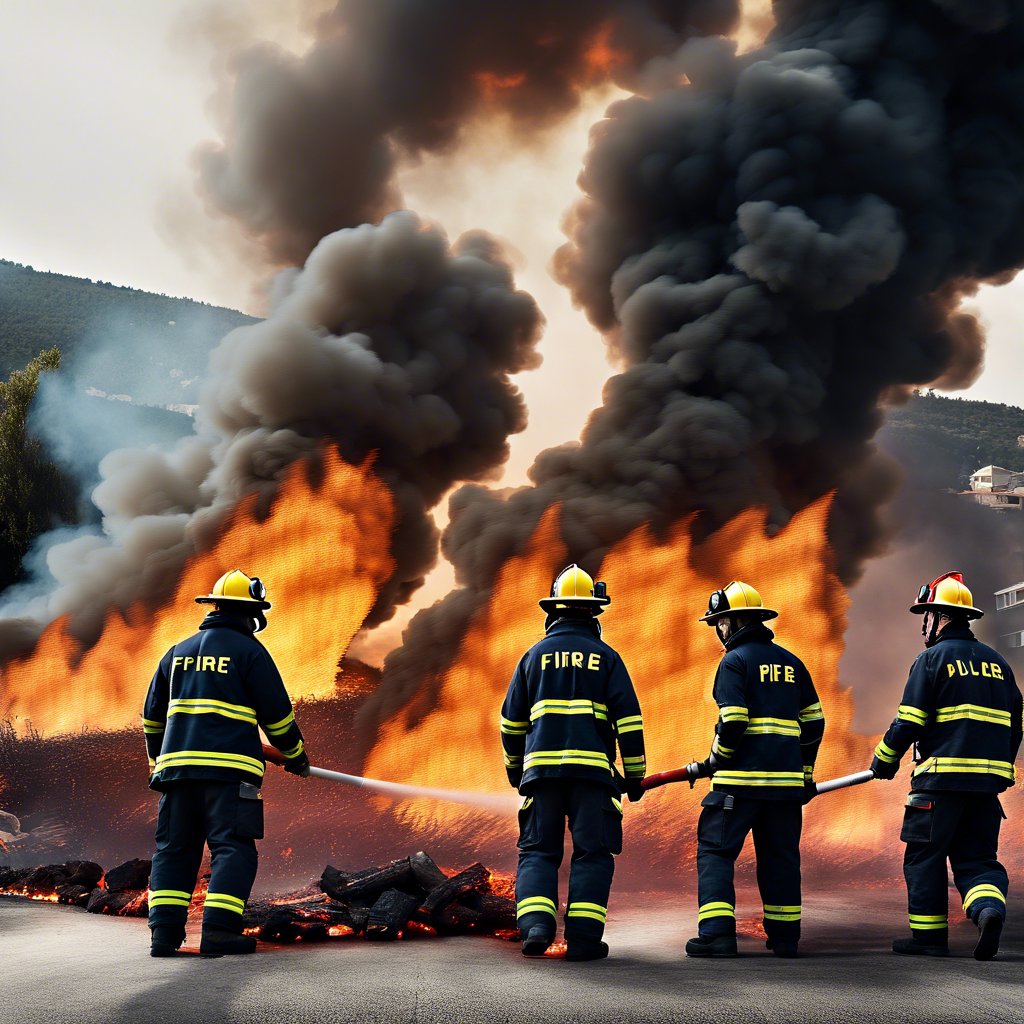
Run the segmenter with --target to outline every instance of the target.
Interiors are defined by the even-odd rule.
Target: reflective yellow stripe
[[[1015,777],[1014,767],[1011,763],[995,760],[968,758],[936,757],[929,757],[918,766],[913,772],[914,776],[927,773],[954,773],[977,774],[992,774],[1013,781]]]
[[[297,745],[289,750],[282,750],[281,752],[285,757],[287,759],[293,759],[299,756],[304,750],[304,744],[301,739],[297,744]]]
[[[735,753],[735,749],[726,747],[720,743],[718,735],[716,735],[713,740],[712,745],[712,752],[723,756],[724,757],[730,757]]]
[[[1007,727],[1011,726],[1011,717],[1010,712],[971,704],[963,704],[955,706],[939,708],[936,713],[936,723],[967,719],[981,721],[986,723],[1003,725]]]
[[[735,918],[735,910],[734,906],[724,902],[712,902],[700,906],[698,910],[698,922],[715,917],[731,917]]]
[[[801,918],[801,905],[769,905],[765,904],[763,907],[763,916],[765,920],[784,921],[799,921]]]
[[[504,756],[504,760],[506,767],[517,767],[523,764],[523,756],[510,755],[506,753]]]
[[[184,908],[188,908],[190,904],[190,899],[181,900],[167,897],[154,898],[151,894],[147,905],[151,909],[162,906],[171,906]]]
[[[268,736],[278,735],[287,731],[291,724],[295,721],[293,711],[290,711],[287,716],[278,722],[266,725],[264,728]]]
[[[536,702],[532,707],[530,718],[534,721],[546,714],[591,715],[600,720],[608,721],[608,709],[606,705],[593,701],[580,699],[576,700],[558,700],[553,699]]]
[[[642,715],[638,715],[632,716],[628,716],[618,720],[615,723],[617,732],[621,735],[642,730],[643,728]]]
[[[155,734],[165,731],[166,722],[155,720],[150,720],[143,717],[141,720],[145,734]]]
[[[723,770],[716,772],[712,778],[712,788],[716,784],[723,784],[737,786],[767,786],[804,787],[804,778],[802,772],[768,772],[734,771]]]
[[[628,777],[643,777],[646,771],[646,759],[644,755],[621,758],[625,773]]]
[[[222,909],[231,911],[240,915],[244,913],[245,902],[239,898],[226,894],[208,892],[205,899],[205,907],[208,909]]]
[[[773,718],[759,717],[749,719],[747,733],[749,735],[764,735],[768,734],[786,736],[800,736],[800,724],[795,720],[786,720]]]
[[[808,706],[799,712],[799,721],[804,722],[822,719],[824,718],[821,704],[819,702]]]
[[[941,923],[944,925],[948,923],[948,917],[946,914],[932,915],[921,915],[909,914],[909,920],[912,925],[919,925]]]
[[[928,720],[928,713],[912,706],[901,704],[898,708],[897,719],[915,724],[926,725]]]
[[[720,709],[720,717],[723,722],[736,721],[747,721],[749,717],[749,713],[747,707],[735,706],[725,706]]]
[[[972,888],[966,893],[964,899],[963,908],[966,912],[972,904],[978,899],[983,898],[994,898],[1005,904],[1006,900],[1004,894],[994,884],[988,883],[982,883]]]
[[[524,759],[524,767],[528,769],[534,766],[554,766],[566,764],[573,764],[604,768],[610,772],[611,768],[606,753],[599,751],[567,749],[550,751],[535,751],[526,755]]]
[[[897,763],[900,759],[900,755],[881,740],[874,751],[876,757],[887,763]]]
[[[162,734],[165,730],[164,726],[155,727],[146,725],[143,725],[144,734],[149,735],[157,735]]]
[[[530,721],[514,721],[506,719],[502,716],[500,719],[500,732],[507,735],[524,735],[529,731]]]
[[[522,917],[529,913],[540,912],[548,913],[557,919],[556,907],[554,901],[546,897],[539,896],[525,899],[517,903],[517,919]]]
[[[150,758],[148,760],[148,764],[151,771],[155,769],[156,763],[154,759]]]
[[[186,766],[228,767],[249,772],[262,778],[265,770],[263,763],[251,757],[220,752],[186,750],[158,755],[156,762],[156,770]]]
[[[612,797],[612,802],[618,811],[620,815],[623,814],[623,807],[621,801],[614,797]]]
[[[173,699],[169,702],[168,711],[168,716],[179,714],[216,714],[232,719],[246,722],[255,725],[257,721],[255,709],[247,707],[214,700],[188,699]]]
[[[607,908],[592,903],[579,902],[568,904],[566,917],[584,918],[588,918],[596,920],[603,924],[606,922]]]
[[[151,890],[148,899],[148,904],[151,908],[157,906],[177,906],[188,907],[191,901],[191,893],[179,890]]]

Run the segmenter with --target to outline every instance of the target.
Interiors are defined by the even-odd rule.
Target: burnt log
[[[122,911],[140,895],[138,892],[113,892],[104,888],[94,888],[86,905],[86,909],[89,913],[115,915],[120,915]]]
[[[343,902],[372,902],[386,889],[396,888],[405,891],[416,891],[416,884],[409,858],[393,861],[386,866],[370,869],[353,875],[341,872],[329,865],[321,875],[320,888],[333,899]]]
[[[135,917],[139,918],[148,916],[148,889],[136,894],[126,893],[123,895],[133,895],[132,900],[118,911],[118,916],[127,917]]]
[[[289,943],[300,940],[310,942],[325,941],[328,937],[328,923],[293,907],[276,907],[258,932],[258,939],[268,942]]]
[[[17,887],[31,894],[52,894],[62,885],[80,885],[90,890],[96,886],[102,876],[102,868],[93,862],[79,861],[70,861],[63,864],[55,864],[39,866],[24,873],[20,883]]]
[[[369,940],[394,941],[406,927],[419,905],[419,898],[395,889],[390,889],[382,893],[369,912],[364,936]]]
[[[444,883],[448,877],[436,864],[431,857],[421,850],[409,857],[409,861],[413,877],[423,893],[428,893]]]
[[[442,935],[459,935],[474,932],[484,932],[482,925],[482,913],[458,902],[453,902],[429,915],[428,923]]]
[[[129,892],[137,893],[148,888],[151,865],[150,860],[133,859],[110,870],[103,877],[104,887],[113,892]]]
[[[476,863],[445,880],[430,891],[424,900],[422,905],[428,915],[435,915],[452,903],[468,893],[485,889],[488,883],[489,873],[482,864]]]
[[[508,898],[487,893],[472,892],[463,898],[465,905],[481,915],[480,928],[487,931],[507,930],[517,928],[517,910],[515,901]]]
[[[32,869],[17,869],[9,867],[0,867],[0,889],[10,891],[19,891],[23,888],[25,880],[31,872]]]
[[[56,887],[56,893],[58,897],[58,902],[62,904],[76,906],[84,908],[87,904],[90,897],[91,891],[89,888],[79,885],[67,884]]]

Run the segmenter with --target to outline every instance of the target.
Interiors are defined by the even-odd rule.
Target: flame
[[[782,531],[768,537],[765,512],[753,509],[743,512],[699,545],[692,540],[692,520],[681,521],[660,541],[646,528],[640,528],[611,550],[600,570],[614,601],[602,621],[607,641],[621,653],[634,681],[643,708],[649,772],[661,771],[707,755],[717,714],[710,687],[722,651],[714,632],[698,621],[708,594],[733,578],[752,582],[781,616],[776,622],[779,641],[800,657],[810,670],[828,719],[815,777],[823,780],[867,767],[876,738],[859,735],[853,730],[853,693],[839,682],[838,671],[849,598],[834,571],[826,534],[831,498],[826,497],[800,511]],[[496,720],[507,685],[520,655],[542,635],[536,599],[547,592],[553,573],[568,560],[557,528],[557,508],[543,517],[526,551],[502,567],[491,601],[470,626],[457,658],[445,674],[434,708],[408,708],[385,725],[365,767],[368,775],[423,785],[503,791],[506,787]],[[830,866],[895,856],[902,787],[876,783],[827,795],[807,807],[804,850]],[[656,861],[677,866],[694,862],[693,836],[699,800],[682,785],[651,792],[640,805],[626,805],[628,843],[640,843]],[[406,824],[428,831],[466,829],[483,844],[493,840],[511,841],[516,822],[476,819],[469,830],[466,809],[420,801],[403,805],[396,811]]]
[[[588,79],[600,81],[612,74],[627,59],[628,55],[615,50],[611,45],[612,25],[609,23],[604,25],[596,32],[592,41],[583,56],[585,68],[588,74]]]
[[[526,74],[522,72],[506,75],[502,75],[488,71],[481,71],[474,75],[475,81],[484,99],[490,102],[495,100],[501,93],[515,89],[524,84],[526,80]]]
[[[154,611],[137,602],[124,613],[111,609],[97,644],[86,650],[72,635],[66,617],[48,626],[32,654],[0,668],[0,682],[7,697],[4,716],[48,734],[73,731],[86,726],[113,729],[136,724],[148,681],[162,654],[196,628],[198,607],[192,597],[205,593],[225,570],[237,566],[266,580],[274,606],[272,626],[260,637],[275,658],[293,698],[332,693],[339,662],[392,568],[388,550],[394,508],[389,490],[372,473],[369,463],[357,468],[344,462],[333,448],[322,452],[323,482],[315,486],[304,463],[290,467],[266,519],[258,520],[255,495],[240,502],[212,548],[189,559],[172,598]]]
[[[333,925],[328,928],[328,936],[333,938],[346,937],[351,936],[355,934],[354,930],[350,927],[345,925]]]

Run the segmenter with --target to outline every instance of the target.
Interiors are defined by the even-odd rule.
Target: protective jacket
[[[575,778],[600,782],[618,792],[613,770],[618,740],[626,778],[643,779],[646,767],[641,709],[629,675],[619,655],[601,639],[599,626],[593,619],[557,618],[544,637],[523,656],[514,673],[501,711],[500,730],[509,780],[526,794],[538,779]]]
[[[143,710],[143,723],[154,789],[162,789],[170,782],[185,779],[245,781],[258,785],[266,769],[258,727],[262,727],[271,743],[291,759],[303,753],[303,738],[293,714],[292,705],[273,659],[252,632],[247,620],[214,611],[205,617],[197,633],[171,648],[161,660],[152,679]]]
[[[800,659],[774,642],[774,634],[760,622],[745,627],[730,637],[715,677],[713,696],[721,711],[711,752],[714,771],[711,789],[757,799],[803,800],[805,780],[809,783],[824,730],[824,715],[810,676]]]
[[[875,757],[889,765],[898,763],[912,743],[916,744],[916,765],[912,777],[911,790],[962,790],[998,793],[1012,785],[1015,777],[1014,762],[1022,742],[1022,697],[1009,664],[994,650],[976,639],[968,625],[952,624],[943,629],[934,643],[914,660],[896,718],[875,750]]]

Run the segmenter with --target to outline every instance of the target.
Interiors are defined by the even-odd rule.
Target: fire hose
[[[706,772],[702,763],[692,762],[683,767],[649,776],[644,779],[642,784],[645,791],[680,781],[688,781],[692,787],[697,778],[710,777]],[[815,787],[817,795],[862,784],[875,779],[874,771],[865,770],[819,783]]]
[[[389,782],[310,766],[310,776],[350,785],[374,794],[397,800],[423,798],[457,803],[482,809],[498,814],[512,814],[518,809],[519,801],[518,797],[472,791],[450,790]],[[282,767],[286,760],[280,751],[264,743],[263,752],[266,761]]]

